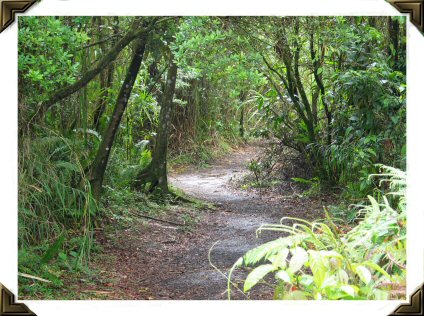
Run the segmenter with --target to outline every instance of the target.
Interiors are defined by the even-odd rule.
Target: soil
[[[152,221],[138,222],[123,230],[116,230],[112,236],[98,235],[97,239],[103,244],[104,253],[95,262],[96,268],[101,270],[97,284],[83,291],[91,292],[98,297],[110,299],[133,299],[216,300],[227,299],[227,281],[226,276],[234,263],[247,251],[263,243],[282,236],[276,233],[262,232],[258,238],[255,231],[264,223],[278,223],[281,218],[287,216],[313,220],[323,217],[321,198],[300,196],[288,190],[285,194],[260,194],[254,191],[244,191],[236,188],[234,183],[245,171],[249,161],[259,155],[264,150],[260,144],[243,146],[205,168],[199,169],[191,166],[185,170],[171,174],[170,183],[190,196],[211,203],[214,207],[201,210],[188,210],[183,206],[175,206],[172,210],[173,217],[180,221],[187,212],[197,220],[190,232],[174,225]],[[232,289],[232,299],[272,299],[273,295],[272,287],[260,285],[247,295]],[[247,271],[237,271],[233,280],[241,288]],[[207,258],[212,245],[211,261],[220,271],[214,269]]]

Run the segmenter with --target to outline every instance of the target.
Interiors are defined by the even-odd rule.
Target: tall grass
[[[90,184],[84,171],[89,157],[84,149],[85,141],[76,135],[71,139],[57,134],[49,130],[44,129],[41,136],[21,138],[19,142],[19,160],[18,164],[19,176],[19,199],[18,203],[19,243],[19,248],[27,248],[31,246],[43,244],[53,244],[60,237],[69,232],[74,233],[80,238],[80,245],[78,250],[80,263],[86,262],[89,257],[92,241],[93,220],[97,209],[96,201],[92,197]]]

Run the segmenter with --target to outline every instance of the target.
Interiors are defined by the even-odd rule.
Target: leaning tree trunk
[[[144,53],[146,44],[146,37],[143,37],[137,44],[131,63],[127,71],[126,76],[119,93],[114,111],[109,124],[103,135],[103,138],[98,150],[97,154],[89,170],[89,179],[91,184],[93,196],[98,200],[100,198],[103,180],[111,149],[114,142],[115,136],[128,103],[133,87],[135,81],[140,68]]]
[[[157,19],[149,20],[144,20],[141,18],[136,18],[132,24],[128,32],[103,56],[86,72],[76,82],[57,91],[46,101],[42,103],[39,109],[30,120],[30,122],[36,122],[42,119],[47,111],[55,104],[83,88],[90,82],[111,63],[116,59],[122,50],[137,38],[151,31]]]
[[[159,125],[156,140],[156,145],[153,152],[152,161],[148,167],[139,173],[136,182],[136,186],[139,188],[150,182],[150,191],[158,189],[165,194],[169,193],[167,174],[167,153],[169,132],[173,107],[173,98],[175,90],[177,71],[177,66],[173,59],[173,55],[170,53],[170,60],[164,92],[161,98],[161,108],[159,118]]]

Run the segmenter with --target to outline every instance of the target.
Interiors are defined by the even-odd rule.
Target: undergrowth
[[[257,284],[264,283],[274,287],[274,299],[326,299],[333,300],[344,299],[348,300],[373,299],[399,299],[405,297],[406,253],[406,174],[398,169],[379,165],[382,174],[369,176],[380,179],[380,188],[386,188],[373,196],[368,196],[368,202],[358,205],[357,218],[359,222],[355,227],[345,231],[335,225],[325,209],[327,220],[310,222],[297,218],[283,218],[279,224],[264,224],[258,229],[258,233],[265,231],[279,231],[285,236],[270,242],[249,251],[237,260],[228,275],[228,298],[231,299],[232,283],[232,276],[235,270],[242,267],[252,269],[244,282],[243,292],[250,292]],[[287,221],[295,221],[293,225],[286,224]],[[273,278],[268,276],[273,273]]]
[[[60,278],[63,273],[80,272],[84,270],[90,260],[90,256],[95,247],[93,240],[94,221],[98,210],[98,205],[92,196],[89,182],[85,174],[85,169],[91,157],[86,149],[87,143],[94,141],[77,137],[66,137],[59,135],[48,129],[40,129],[41,136],[34,138],[24,138],[20,140],[19,161],[19,215],[18,219],[19,261],[19,272],[29,275],[29,277],[20,277],[19,281],[23,288],[23,293],[34,293],[39,288],[50,290],[62,285]],[[50,282],[36,283],[31,277],[39,277]]]

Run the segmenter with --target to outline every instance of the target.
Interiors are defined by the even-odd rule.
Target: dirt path
[[[268,203],[258,196],[235,190],[230,187],[230,181],[241,173],[245,172],[248,162],[260,152],[261,148],[257,146],[249,146],[236,152],[206,169],[198,171],[190,171],[170,177],[172,185],[182,190],[187,194],[213,203],[218,207],[218,211],[208,213],[201,219],[203,228],[198,231],[202,236],[197,244],[184,255],[190,268],[185,273],[169,282],[166,286],[170,286],[175,291],[182,291],[181,294],[189,292],[192,299],[226,299],[226,278],[217,271],[212,268],[208,261],[208,253],[213,244],[217,242],[211,253],[211,261],[222,271],[227,273],[236,260],[247,251],[272,238],[263,234],[261,238],[256,238],[256,229],[263,223],[277,222],[281,216],[276,212],[274,212]]]
[[[119,235],[115,243],[109,250],[115,253],[117,260],[114,264],[116,268],[115,276],[118,280],[114,298],[133,299],[226,299],[226,278],[209,264],[208,253],[212,245],[218,241],[211,254],[212,263],[226,274],[236,260],[250,249],[267,241],[274,239],[279,235],[268,233],[264,233],[256,239],[256,229],[263,223],[277,223],[282,216],[292,216],[306,218],[317,218],[320,207],[318,201],[306,198],[285,198],[269,196],[260,196],[233,189],[230,185],[231,179],[245,171],[248,161],[258,155],[262,149],[258,145],[244,147],[205,169],[191,169],[179,174],[174,174],[169,178],[172,185],[182,190],[188,195],[213,203],[217,206],[217,210],[205,210],[200,214],[198,223],[191,234],[180,232],[173,227],[150,224],[141,231],[134,228]],[[264,288],[259,291],[253,291],[250,295],[250,299],[272,299],[272,290]],[[235,299],[245,299],[244,295],[233,291]],[[241,282],[246,273],[240,272],[236,278]]]

